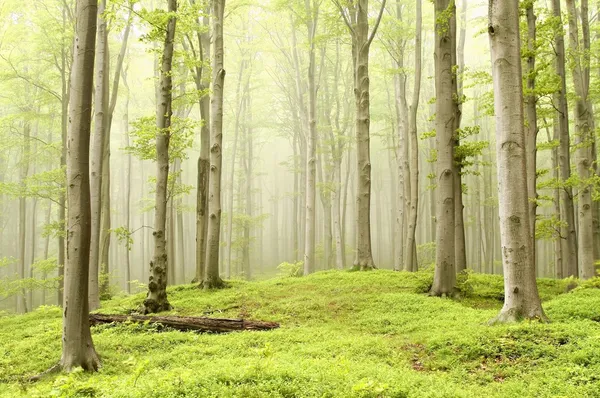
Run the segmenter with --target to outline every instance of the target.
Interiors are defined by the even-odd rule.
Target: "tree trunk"
[[[25,278],[26,250],[26,228],[27,212],[26,197],[23,195],[19,197],[19,276],[22,282]],[[19,179],[23,189],[25,186],[25,179],[27,178],[29,170],[30,152],[30,147],[31,127],[30,123],[26,121],[23,128],[23,140],[22,153],[20,163],[20,174]],[[18,300],[18,313],[28,313],[28,306],[26,292],[25,288],[22,288]]]
[[[535,265],[532,261],[532,243],[530,233],[525,141],[521,60],[519,28],[519,8],[517,0],[505,1],[492,0],[490,4],[488,33],[490,38],[495,99],[495,109],[497,132],[497,156],[500,228],[505,287],[505,303],[495,322],[508,322],[517,321],[523,318],[545,320],[536,284]]]
[[[409,122],[408,127],[410,162],[410,204],[408,218],[408,225],[405,254],[406,252],[405,270],[413,272],[418,270],[418,260],[416,254],[416,240],[415,238],[417,223],[419,196],[419,156],[417,122],[417,116],[419,104],[421,84],[422,62],[421,58],[422,22],[422,11],[421,0],[416,0],[416,27],[415,50],[415,78],[412,96],[412,102],[409,108]]]
[[[167,22],[165,38],[160,70],[159,91],[156,115],[157,130],[156,145],[157,167],[155,200],[154,241],[154,254],[153,259],[150,263],[150,273],[147,298],[144,300],[143,309],[144,314],[167,311],[172,308],[167,298],[166,290],[168,261],[165,234],[166,230],[168,177],[169,171],[169,146],[172,109],[172,63],[174,48],[174,42],[176,26],[176,16],[171,16]],[[177,10],[177,0],[168,0],[168,11],[174,14]]]
[[[247,94],[246,90],[247,86],[244,84],[244,92],[241,91],[243,77],[246,66],[246,62],[242,61],[239,72],[236,93],[236,99],[238,102],[238,109],[236,114],[234,138],[232,153],[231,169],[229,171],[230,194],[228,200],[227,237],[227,260],[225,270],[225,275],[228,280],[231,276],[231,263],[232,253],[233,231],[234,199],[235,164],[237,160],[237,147],[238,145],[241,120],[242,115],[245,111],[246,102],[245,99]]]
[[[70,371],[79,366],[88,371],[96,371],[99,365],[99,360],[94,347],[89,326],[88,289],[91,221],[89,174],[89,151],[95,45],[97,10],[97,2],[93,0],[77,0],[75,45],[70,90],[67,166],[67,193],[69,204],[67,226],[67,249],[68,253],[65,271],[65,294],[63,316],[62,356],[60,364],[65,370]]]
[[[355,225],[357,238],[354,265],[355,269],[366,270],[375,268],[372,252],[371,241],[371,224],[370,220],[371,202],[371,172],[370,149],[370,107],[369,52],[371,43],[377,31],[385,6],[385,0],[382,3],[381,10],[373,30],[369,35],[368,12],[368,0],[358,0],[350,16],[353,23],[349,24],[353,38],[354,76],[354,88],[356,108],[356,128],[357,154],[356,163],[357,167],[356,208],[356,216]]]
[[[100,307],[99,274],[101,218],[101,192],[102,186],[104,150],[107,130],[108,97],[109,93],[108,77],[109,73],[108,69],[109,63],[107,22],[103,17],[106,6],[106,0],[100,0],[98,8],[98,23],[96,44],[94,106],[95,115],[94,120],[94,133],[92,147],[90,186],[91,208],[91,229],[89,285],[89,309],[93,311]]]
[[[455,218],[454,155],[456,116],[454,109],[456,95],[455,70],[455,40],[451,36],[456,34],[456,15],[454,2],[449,0],[435,0],[436,27],[435,31],[436,120],[437,173],[437,222],[436,263],[434,279],[431,294],[438,296],[453,294],[455,287]]]
[[[316,173],[317,117],[316,113],[317,105],[315,40],[317,23],[318,9],[315,5],[311,6],[310,0],[305,0],[305,9],[307,16],[307,28],[309,47],[309,63],[307,75],[308,85],[308,113],[307,118],[308,131],[306,137],[307,154],[306,161],[305,202],[306,208],[305,217],[305,226],[304,275],[308,275],[315,270],[315,234],[316,192]]]
[[[199,284],[204,278],[206,253],[208,218],[207,216],[208,200],[208,193],[210,162],[209,158],[210,154],[210,97],[207,91],[210,85],[210,75],[204,66],[210,58],[210,52],[209,19],[208,15],[210,11],[207,3],[203,20],[203,25],[206,30],[201,33],[197,33],[198,44],[201,66],[196,67],[194,77],[197,90],[203,93],[199,101],[200,115],[202,122],[200,134],[200,141],[201,145],[198,163],[197,195],[196,204],[196,272],[195,279]],[[192,0],[192,5],[196,2]],[[200,25],[199,19],[197,24]]]
[[[456,24],[454,24],[454,33],[451,33],[451,38],[453,42],[453,54],[454,58],[453,65],[457,65],[456,74],[453,83],[456,87],[456,100],[454,101],[453,108],[455,114],[454,121],[455,150],[454,173],[455,214],[455,264],[457,273],[466,270],[467,265],[465,235],[464,218],[463,188],[462,168],[464,159],[456,156],[457,149],[460,145],[460,132],[462,117],[463,77],[464,69],[464,49],[466,38],[466,12],[467,0],[462,0],[461,19],[461,29],[459,41],[457,47],[456,38]]]
[[[559,136],[558,159],[559,169],[559,180],[563,185],[571,176],[571,164],[569,123],[566,80],[566,61],[561,8],[560,0],[553,0],[552,4],[554,17],[560,27],[554,39],[554,45],[556,53],[556,71],[560,79],[560,88],[554,95],[554,102],[557,106],[556,116],[558,120]],[[560,219],[565,225],[561,227],[562,246],[563,258],[561,277],[578,276],[578,261],[577,236],[575,226],[573,195],[571,186],[565,184],[560,190]]]
[[[578,189],[578,229],[579,243],[578,248],[579,270],[579,278],[588,279],[595,276],[594,259],[594,251],[593,246],[594,242],[593,227],[592,202],[590,182],[590,170],[592,166],[590,148],[592,139],[591,123],[592,115],[588,98],[589,86],[589,79],[587,75],[587,61],[580,56],[579,52],[589,51],[589,47],[586,48],[585,31],[585,26],[588,19],[587,10],[587,0],[582,0],[581,7],[581,16],[584,33],[584,44],[582,49],[579,42],[579,32],[577,20],[577,11],[573,0],[567,0],[567,6],[569,30],[569,39],[570,47],[574,54],[574,67],[572,75],[576,94],[575,120],[576,134],[578,138],[576,154],[577,171],[580,182]],[[589,22],[586,28],[589,29]]]
[[[209,190],[208,206],[209,210],[208,237],[206,269],[203,285],[204,289],[219,288],[223,283],[219,275],[219,257],[221,214],[221,185],[222,163],[222,139],[223,117],[223,95],[225,75],[224,64],[223,31],[223,24],[225,0],[213,0],[212,7],[213,66],[213,95],[211,99],[211,142]]]
[[[132,180],[131,176],[132,164],[132,155],[129,153],[126,154],[125,180],[125,207],[124,211],[125,227],[127,231],[131,231],[131,190]],[[123,128],[125,143],[124,141],[125,147],[129,147],[129,105],[130,91],[126,79],[126,75],[123,73],[123,81],[127,90],[123,118]],[[126,244],[126,290],[129,295],[131,292],[131,248]]]
[[[172,316],[153,316],[131,315],[117,315],[89,314],[89,320],[93,325],[129,322],[157,324],[166,327],[182,331],[196,331],[216,333],[223,333],[244,330],[269,330],[278,328],[279,324],[275,322],[256,321],[241,319],[227,319],[194,317]]]
[[[248,87],[247,92],[248,92],[246,110],[247,108],[246,139],[247,150],[246,171],[245,202],[246,207],[245,212],[246,218],[244,224],[244,242],[243,257],[244,275],[247,280],[251,280],[252,274],[250,256],[251,233],[252,213],[253,209],[252,192],[252,178],[253,146],[252,135],[253,131],[252,124],[252,119],[250,95],[250,90]]]
[[[536,77],[535,65],[536,61],[535,54],[537,50],[536,45],[536,18],[533,7],[533,2],[527,3],[526,13],[528,30],[527,41],[527,66],[526,70],[527,88],[525,99],[526,111],[526,156],[529,216],[532,253],[532,262],[537,270],[536,251],[536,238],[535,238],[537,210],[537,170],[536,166],[537,158],[537,136],[538,132],[537,117]]]

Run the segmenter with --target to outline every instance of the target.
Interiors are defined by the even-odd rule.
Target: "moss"
[[[501,277],[470,274],[462,284],[469,284],[468,293],[457,301],[426,296],[432,275],[427,272],[411,273],[376,270],[364,273],[327,271],[300,278],[280,278],[259,282],[231,281],[227,290],[204,291],[191,284],[168,288],[168,296],[174,307],[172,314],[247,318],[278,321],[283,327],[271,332],[242,332],[223,335],[184,333],[138,324],[106,325],[93,328],[94,341],[103,365],[97,374],[79,372],[49,376],[36,384],[21,383],[22,378],[40,373],[58,361],[61,344],[61,310],[54,307],[43,307],[24,316],[0,316],[0,395],[8,397],[86,396],[105,397],[309,397],[480,397],[597,396],[600,371],[600,328],[594,319],[600,307],[600,289],[581,287],[565,294],[565,281],[542,280],[538,283],[546,311],[553,322],[548,324],[529,322],[489,327],[487,321],[497,315],[503,290]],[[126,313],[145,299],[145,293],[104,302],[102,313]]]

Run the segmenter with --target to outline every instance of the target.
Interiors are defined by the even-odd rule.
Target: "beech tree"
[[[455,67],[456,55],[456,8],[453,0],[435,0],[435,65],[436,109],[436,139],[437,159],[436,166],[437,202],[436,263],[433,286],[430,294],[438,296],[453,294],[456,277],[455,272],[455,220],[454,153],[456,120],[455,105],[457,98],[457,91]]]
[[[157,134],[156,139],[157,174],[156,179],[154,237],[154,252],[153,259],[150,264],[150,273],[147,298],[143,302],[143,312],[147,314],[170,310],[171,306],[167,298],[166,288],[167,284],[167,269],[168,263],[166,241],[167,196],[169,167],[169,146],[172,111],[172,65],[176,24],[177,0],[168,0],[168,8],[169,16],[167,24],[160,66],[160,76],[156,115]]]
[[[523,87],[521,63],[519,23],[519,0],[504,1],[498,0],[490,0],[488,33],[490,41],[494,87],[494,106],[497,132],[496,145],[498,176],[499,208],[501,240],[505,290],[505,298],[504,305],[494,322],[512,322],[524,318],[545,320],[537,288],[530,229],[528,196],[527,159],[524,123]]]
[[[98,370],[99,362],[90,333],[88,298],[89,257],[91,226],[90,190],[89,181],[89,155],[92,95],[96,36],[97,0],[78,0],[76,4],[76,32],[74,53],[70,87],[67,164],[67,196],[68,200],[67,235],[67,260],[65,270],[65,281],[63,319],[63,344],[60,364],[67,372],[77,367],[90,371]]]
[[[352,50],[355,100],[356,108],[356,133],[357,150],[356,163],[357,167],[356,216],[355,222],[356,234],[356,247],[354,267],[361,270],[366,270],[375,268],[373,257],[371,241],[371,172],[370,149],[370,107],[369,52],[371,44],[377,32],[385,8],[386,0],[383,0],[376,22],[371,32],[369,34],[368,11],[368,0],[356,0],[344,7],[338,1],[334,0],[350,32],[352,39]]]
[[[212,23],[211,27],[213,44],[213,59],[212,67],[213,71],[211,105],[210,169],[208,203],[208,232],[206,256],[206,266],[203,283],[204,289],[220,288],[223,284],[219,274],[219,258],[221,215],[221,189],[222,167],[222,143],[223,121],[223,95],[225,75],[224,62],[223,27],[225,0],[212,0]]]

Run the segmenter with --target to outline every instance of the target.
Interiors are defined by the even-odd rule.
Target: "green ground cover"
[[[154,326],[130,324],[93,327],[93,337],[103,365],[97,374],[79,373],[50,375],[33,384],[24,381],[27,377],[44,371],[60,359],[61,315],[59,307],[44,307],[25,315],[0,315],[0,397],[59,397],[600,397],[600,283],[596,280],[567,292],[570,281],[539,280],[540,291],[550,323],[525,322],[520,324],[488,326],[487,321],[494,317],[502,304],[502,277],[471,275],[459,281],[465,297],[452,300],[426,296],[432,277],[427,271],[414,274],[385,271],[363,272],[342,272],[328,271],[301,278],[279,278],[258,282],[231,282],[229,288],[213,292],[198,291],[193,285],[169,288],[169,296],[176,315],[198,315],[217,310],[210,317],[240,317],[281,322],[281,329],[265,332],[241,332],[221,335],[159,330]],[[126,313],[141,303],[143,294],[104,301],[102,313]]]

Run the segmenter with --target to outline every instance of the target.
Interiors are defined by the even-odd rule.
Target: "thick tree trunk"
[[[530,231],[525,142],[521,61],[519,27],[519,6],[517,0],[507,1],[490,0],[488,33],[490,38],[495,99],[495,109],[497,132],[497,158],[500,226],[505,292],[505,303],[495,322],[509,322],[523,319],[545,319],[537,289],[535,267],[533,263]]]
[[[166,230],[168,177],[169,171],[169,146],[172,109],[172,64],[176,23],[176,16],[171,16],[167,22],[166,31],[160,70],[159,91],[156,114],[157,132],[156,143],[157,167],[155,201],[154,240],[154,254],[153,259],[150,263],[150,273],[147,298],[144,300],[143,309],[144,314],[166,311],[172,308],[167,298],[166,290],[168,261],[165,234]],[[168,11],[174,14],[177,10],[177,0],[168,0]]]
[[[413,272],[418,270],[418,260],[416,254],[416,240],[415,236],[416,232],[419,200],[419,156],[417,122],[417,116],[419,104],[421,84],[422,57],[421,52],[422,30],[422,9],[421,0],[416,0],[416,27],[415,50],[415,77],[412,96],[412,101],[409,109],[408,132],[409,139],[410,179],[410,198],[407,229],[405,270]]]
[[[153,316],[131,315],[117,315],[89,314],[89,320],[92,325],[131,322],[157,324],[165,327],[183,331],[196,331],[216,333],[223,333],[244,330],[269,330],[279,328],[279,324],[275,322],[256,321],[241,319],[229,319],[194,317],[172,316]]]
[[[449,0],[435,0],[435,6],[436,24],[435,29],[435,66],[436,88],[436,130],[437,164],[436,170],[437,180],[437,221],[436,264],[433,284],[431,294],[439,296],[453,294],[456,277],[455,270],[455,199],[454,174],[455,116],[454,107],[456,95],[455,70],[455,41],[451,36],[456,33],[456,15],[454,2]]]
[[[91,228],[89,286],[89,309],[92,311],[100,307],[100,296],[99,279],[100,269],[99,265],[100,255],[101,211],[101,198],[104,152],[107,129],[107,121],[109,88],[108,79],[109,73],[108,69],[109,65],[107,21],[103,18],[106,7],[106,0],[100,0],[98,8],[98,23],[96,45],[94,105],[95,116],[94,121],[94,133],[92,147],[90,186],[91,208]]]
[[[224,64],[223,31],[223,24],[225,0],[213,0],[212,5],[213,68],[213,95],[211,99],[211,142],[209,190],[208,206],[209,210],[208,237],[206,265],[206,270],[203,285],[204,289],[219,288],[223,283],[219,275],[219,259],[221,212],[221,185],[222,163],[222,140],[223,118],[223,95],[225,75]]]
[[[88,371],[95,371],[99,365],[99,360],[94,347],[89,326],[88,291],[90,238],[91,230],[90,192],[89,181],[89,152],[95,43],[97,8],[97,2],[93,0],[78,0],[76,15],[77,19],[74,55],[71,78],[68,134],[67,173],[67,194],[69,202],[67,226],[67,249],[68,253],[65,271],[65,294],[63,316],[62,356],[60,364],[65,370],[70,371],[79,366]]]
[[[556,53],[556,71],[560,79],[560,88],[554,95],[554,101],[557,106],[556,116],[558,120],[559,138],[558,156],[559,172],[559,180],[562,184],[571,177],[571,164],[569,122],[569,112],[567,100],[566,73],[565,65],[566,61],[563,30],[560,28],[554,39],[554,45]],[[568,184],[560,189],[560,219],[565,224],[561,229],[563,259],[561,273],[561,277],[578,276],[578,261],[577,236],[575,226],[575,216],[572,189]],[[552,0],[553,16],[558,20],[557,24],[562,27],[561,0]]]
[[[592,202],[590,181],[592,164],[590,150],[592,139],[591,122],[593,118],[588,98],[589,88],[589,79],[587,73],[587,61],[580,56],[580,52],[589,50],[585,38],[586,28],[584,28],[584,43],[582,49],[579,42],[579,32],[577,20],[577,11],[573,0],[567,0],[567,6],[569,30],[569,39],[570,47],[574,54],[574,67],[572,75],[576,94],[575,120],[576,134],[578,138],[576,156],[577,171],[580,182],[578,189],[578,229],[579,243],[578,247],[579,277],[583,279],[588,279],[595,276],[594,259],[594,244]],[[586,26],[587,18],[587,0],[582,0],[581,15],[582,27]],[[586,27],[589,29],[589,22]]]
[[[383,1],[378,19],[372,32],[369,34],[368,13],[368,0],[358,0],[354,11],[355,19],[350,27],[353,36],[354,58],[354,86],[356,109],[356,130],[357,154],[356,163],[357,167],[356,208],[355,226],[357,235],[354,268],[362,270],[367,270],[375,268],[372,254],[370,213],[371,209],[371,172],[370,149],[370,96],[369,61],[370,45],[377,31],[385,5],[385,0]]]

